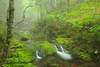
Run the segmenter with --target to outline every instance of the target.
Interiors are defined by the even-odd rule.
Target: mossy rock
[[[25,41],[29,40],[28,36],[25,35],[21,37],[21,41]]]

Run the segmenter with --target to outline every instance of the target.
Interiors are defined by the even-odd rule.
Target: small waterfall
[[[34,48],[36,52],[36,55],[37,59],[41,59],[44,58],[40,56],[42,52],[43,55],[41,56],[45,56],[42,49],[40,49],[40,50],[36,48],[37,47],[32,45],[35,43],[30,43],[32,44],[26,44],[25,46],[29,48]],[[40,54],[40,52],[41,52],[41,53]]]
[[[72,58],[72,56],[68,53],[69,52],[65,50],[61,44],[53,44],[55,48],[57,53],[62,59],[67,60],[71,60]],[[40,60],[40,59],[44,59],[42,58],[46,56],[45,50],[42,49],[42,48],[35,46],[33,46],[34,43],[30,44],[26,44],[26,46],[30,48],[34,48],[36,52],[36,58]],[[59,47],[58,48],[58,46],[59,46]]]
[[[61,44],[60,47],[62,51],[59,51],[56,45],[54,43],[55,50],[56,48],[57,53],[62,59],[67,60],[71,60],[72,58],[72,56],[67,52],[69,51],[64,51],[64,49]]]
[[[64,52],[64,50],[61,44],[60,47],[61,47],[63,54]]]
[[[25,34],[29,33],[28,32],[28,30],[23,33]]]
[[[40,57],[38,54],[38,50],[36,48],[36,55],[37,59],[42,59],[44,57]]]

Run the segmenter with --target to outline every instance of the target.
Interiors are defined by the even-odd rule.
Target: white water
[[[64,52],[64,50],[61,44],[60,47],[61,47],[63,54]]]
[[[72,56],[68,53],[69,52],[65,50],[61,44],[60,46],[61,50],[60,52],[55,44],[54,43],[55,50],[56,48],[57,53],[62,59],[67,60],[71,60],[72,58]],[[36,55],[37,59],[43,59],[43,56],[42,58],[38,51],[39,50],[35,49],[36,51]],[[43,55],[45,56],[44,53]],[[43,54],[43,51],[42,52]]]
[[[43,58],[38,55],[38,50],[36,48],[36,55],[37,59],[41,59]]]
[[[23,33],[25,34],[29,33],[28,32],[28,30]]]
[[[60,47],[62,50],[63,51],[59,51],[56,45],[54,45],[56,49],[57,53],[62,59],[67,60],[71,60],[72,58],[72,57],[68,52],[67,50],[67,53],[65,52],[63,47],[62,46],[61,44]]]

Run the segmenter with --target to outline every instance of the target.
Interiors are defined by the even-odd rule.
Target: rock
[[[24,37],[23,37],[22,36],[21,41],[26,41],[30,39]]]

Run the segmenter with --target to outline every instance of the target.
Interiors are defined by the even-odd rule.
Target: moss
[[[13,10],[14,12],[15,8],[14,5],[13,5],[10,7],[12,12]]]

